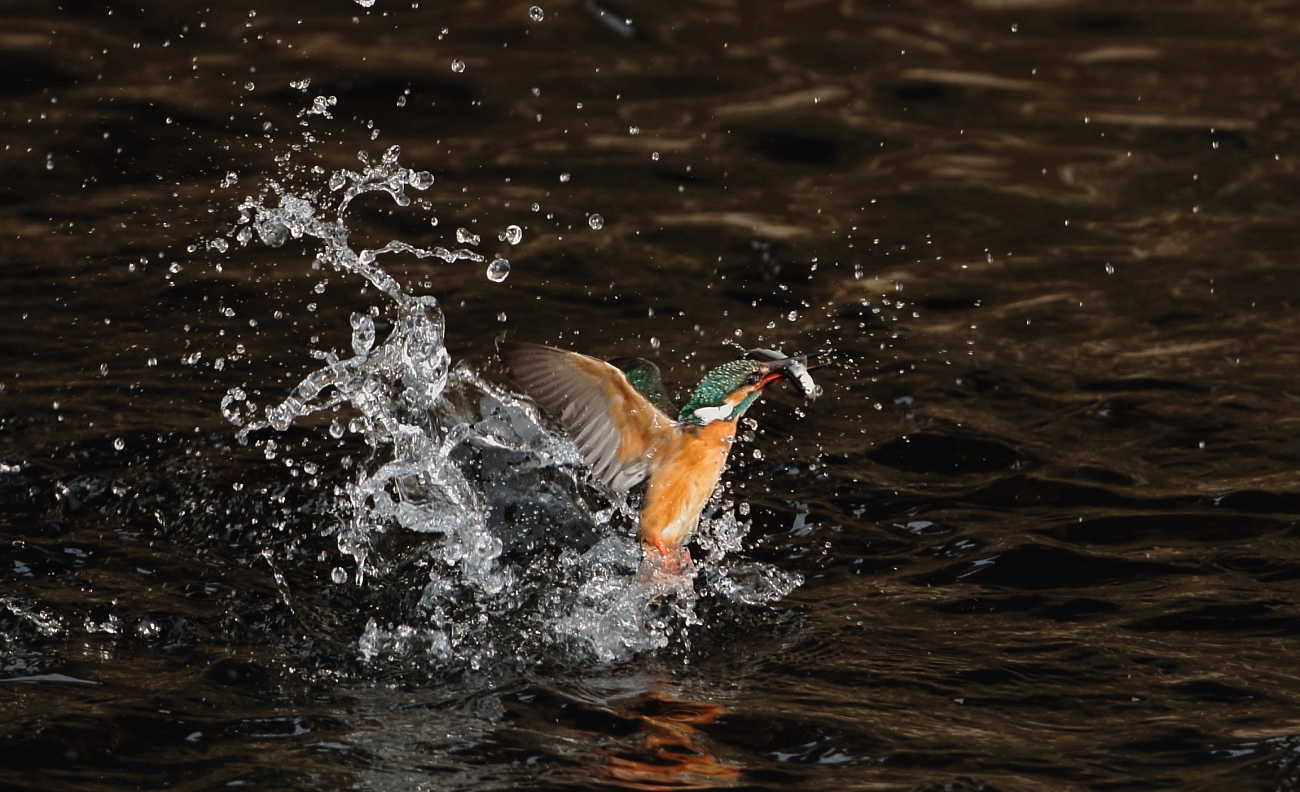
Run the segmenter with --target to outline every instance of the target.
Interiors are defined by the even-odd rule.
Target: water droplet
[[[255,82],[249,81],[244,86],[246,90],[251,91],[255,91]]]
[[[500,237],[500,241],[506,242],[512,245],[517,245],[521,242],[523,233],[521,228],[517,225],[510,225]]]
[[[496,258],[487,267],[487,275],[488,279],[494,282],[502,282],[507,278],[510,272],[510,265],[508,261],[501,258]]]
[[[1114,274],[1116,268],[1109,261],[1105,265],[1105,270],[1108,275]]]
[[[562,183],[566,183],[569,182],[571,177],[569,173],[561,173],[558,180]]]
[[[538,203],[533,203],[531,206],[531,210],[534,212],[539,212],[541,207]]]
[[[506,312],[500,312],[497,316],[497,321],[501,323],[506,323],[508,318]]]
[[[342,584],[347,582],[348,576],[347,571],[340,567],[335,567],[331,572],[331,580],[336,584]],[[364,4],[363,0],[357,0],[362,3]]]
[[[461,244],[476,245],[481,241],[479,236],[464,228],[457,228],[456,235],[457,242]]]
[[[452,61],[451,66],[452,71],[456,73],[462,73],[465,71],[466,65],[463,61],[457,59]]]
[[[660,157],[660,154],[656,151],[657,152],[652,152],[651,157],[653,161],[659,161]]]
[[[398,97],[396,101],[396,107],[405,107],[407,103],[407,97],[404,95]]]
[[[592,214],[588,219],[589,226],[594,230],[600,230],[604,224],[604,218],[599,214]]]
[[[125,443],[124,439],[119,437],[113,441],[113,447],[118,451],[122,451],[125,447]]]
[[[320,115],[326,118],[332,118],[331,114],[328,112],[328,108],[337,104],[337,98],[333,96],[318,96],[313,99],[312,106],[309,110],[305,111],[307,115]]]
[[[542,8],[538,6],[532,6],[529,10],[529,16],[532,21],[537,22],[543,21],[544,16],[544,12]]]
[[[343,437],[345,430],[344,425],[337,419],[332,420],[328,430],[331,437],[335,439],[339,439]]]
[[[629,127],[629,134],[634,136],[640,134],[640,129],[637,125],[633,125]]]
[[[799,316],[798,311],[790,311],[786,318],[788,321],[793,322],[798,320]]]

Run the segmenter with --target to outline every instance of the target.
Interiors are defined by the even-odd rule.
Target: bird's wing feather
[[[663,385],[660,370],[656,364],[643,358],[625,357],[608,360],[609,364],[622,371],[632,386],[656,407],[669,416],[676,414],[677,410],[668,397]]]
[[[616,490],[626,490],[645,478],[647,457],[672,426],[672,421],[630,384],[622,372],[604,361],[576,353],[539,345],[511,343],[501,345],[500,354],[515,382],[567,431],[599,480]]]

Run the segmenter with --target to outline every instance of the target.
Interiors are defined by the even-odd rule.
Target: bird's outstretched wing
[[[673,425],[673,421],[633,386],[622,371],[606,362],[573,352],[534,344],[506,343],[501,346],[500,355],[516,383],[567,431],[599,480],[616,490],[626,490],[646,478],[646,456],[661,442]]]

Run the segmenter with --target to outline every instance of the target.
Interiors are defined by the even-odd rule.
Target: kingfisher
[[[500,347],[500,355],[514,381],[567,431],[597,479],[615,491],[625,491],[646,480],[638,533],[647,560],[661,569],[678,574],[691,562],[685,544],[697,528],[700,516],[719,483],[742,416],[756,402],[765,387],[783,379],[792,382],[808,400],[820,393],[808,372],[827,364],[815,361],[828,353],[788,356],[778,351],[758,348],[707,372],[679,411],[666,395],[658,366],[644,358],[619,358],[608,361],[553,347],[523,343],[506,343]]]

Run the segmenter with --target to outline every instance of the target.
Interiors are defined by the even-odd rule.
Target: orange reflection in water
[[[726,711],[721,705],[682,700],[662,691],[652,691],[634,707],[619,715],[640,722],[640,732],[632,740],[640,739],[640,745],[611,753],[609,776],[620,787],[643,790],[703,789],[729,785],[739,779],[740,767],[719,761],[706,747],[707,739],[695,726],[710,723]]]

